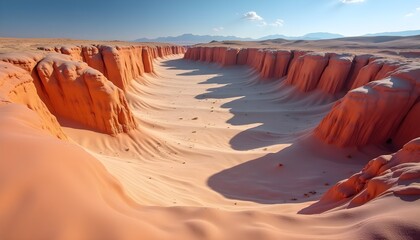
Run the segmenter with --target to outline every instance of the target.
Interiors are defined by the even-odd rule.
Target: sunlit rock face
[[[236,65],[248,65],[260,75],[261,79],[281,80],[302,92],[309,92],[317,90],[332,95],[347,93],[344,97],[338,100],[329,113],[314,130],[314,134],[324,142],[344,147],[349,146],[361,146],[369,144],[391,144],[394,148],[399,148],[412,139],[420,136],[419,128],[414,125],[419,115],[418,99],[419,95],[420,67],[416,65],[412,66],[405,63],[385,59],[371,55],[360,55],[310,52],[297,50],[280,50],[245,48],[234,51],[230,50],[232,60],[236,52]],[[227,48],[219,47],[210,48],[206,47],[206,52],[213,50],[213,59],[206,59],[223,65],[226,57]],[[188,49],[184,58],[194,60],[200,57],[200,52],[194,47]]]

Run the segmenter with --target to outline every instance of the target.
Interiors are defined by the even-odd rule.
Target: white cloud
[[[420,12],[420,7],[417,7],[414,12],[407,13],[405,16],[406,17],[412,17]]]
[[[250,11],[248,12],[244,14],[243,13],[243,18],[251,21],[263,21],[263,18],[260,16],[254,11]]]
[[[215,32],[219,32],[224,30],[224,27],[214,27],[212,30]]]
[[[276,19],[274,22],[270,23],[264,20],[264,18],[260,16],[254,11],[250,11],[248,12],[243,14],[243,19],[249,20],[250,21],[257,22],[257,25],[255,26],[262,27],[270,26],[275,27],[280,27],[284,25],[284,21],[281,19]]]
[[[278,27],[282,27],[284,24],[284,20],[280,19],[276,19],[276,21],[270,24],[271,26]]]
[[[347,4],[360,3],[366,1],[364,0],[341,0],[342,3]]]
[[[256,26],[260,27],[264,27],[268,25],[266,21],[260,21],[260,23]]]

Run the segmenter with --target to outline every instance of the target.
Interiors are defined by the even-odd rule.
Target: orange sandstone
[[[128,107],[123,91],[115,86],[98,71],[89,67],[85,62],[76,62],[70,57],[58,54],[49,54],[37,64],[37,70],[43,86],[51,101],[54,113],[61,117],[67,118],[104,133],[111,134],[115,134],[123,132],[127,132],[136,127],[136,123]]]
[[[0,61],[0,105],[16,103],[25,105],[28,108],[36,112],[41,122],[42,129],[49,131],[52,135],[62,139],[67,139],[55,117],[50,112],[46,106],[39,97],[31,76],[28,72],[20,68],[9,63],[3,62]]]
[[[391,77],[385,79],[371,82],[362,87],[353,90],[347,93],[345,97],[337,101],[330,113],[326,116],[315,130],[315,134],[324,141],[328,143],[340,146],[359,146],[369,144],[384,144],[397,128],[419,95],[419,87],[412,81],[395,77]]]
[[[359,172],[349,178],[339,182],[324,194],[320,201],[302,211],[302,213],[307,213],[311,214],[323,212],[339,206],[350,208],[358,207],[387,194],[395,195],[400,197],[420,194],[420,187],[418,183],[420,180],[420,137],[405,144],[403,148],[397,152],[391,155],[383,155],[372,160]]]

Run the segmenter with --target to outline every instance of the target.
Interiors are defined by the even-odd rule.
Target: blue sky
[[[262,0],[213,0],[209,1],[189,0],[150,0],[146,1],[132,0],[75,0],[71,1],[61,0],[50,1],[42,0],[0,0],[0,37],[60,37],[84,39],[125,40],[131,40],[142,37],[173,36],[185,33],[217,35],[231,35],[256,38],[273,34],[282,34],[290,36],[298,36],[313,32],[325,32],[338,33],[347,36],[353,36],[371,33],[391,31],[414,30],[420,29],[420,0]]]

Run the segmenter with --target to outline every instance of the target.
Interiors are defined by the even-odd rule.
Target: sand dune
[[[98,43],[70,41],[63,47],[48,41],[26,40],[27,53],[0,53],[0,238],[5,239],[292,239],[413,239],[420,235],[419,204],[419,162],[420,156],[418,123],[419,69],[417,63],[385,59],[380,56],[286,50],[265,50],[202,46],[189,49],[183,56],[184,48],[168,45],[115,45],[109,42]],[[49,83],[58,88],[48,90]],[[65,115],[74,110],[73,117]],[[355,81],[363,87],[353,86]]]

